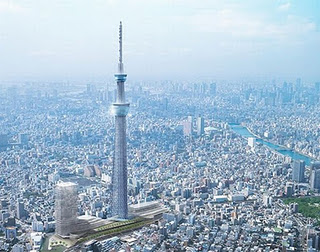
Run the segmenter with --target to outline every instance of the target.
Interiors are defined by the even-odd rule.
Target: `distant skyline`
[[[51,81],[91,79],[110,79],[117,68],[118,21],[123,21],[124,29],[124,60],[125,68],[128,73],[128,80],[162,80],[166,79],[185,80],[263,78],[273,78],[294,79],[298,77],[310,81],[320,81],[320,0],[292,1],[268,0],[261,1],[249,0],[240,1],[196,0],[58,0],[0,0],[0,81],[14,81],[37,80]]]

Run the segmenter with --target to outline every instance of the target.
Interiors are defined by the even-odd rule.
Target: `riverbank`
[[[316,161],[315,159],[307,155],[301,153],[294,150],[289,149],[284,146],[279,145],[268,141],[260,137],[255,134],[243,124],[229,124],[230,129],[236,133],[246,138],[251,137],[257,138],[257,142],[259,142],[271,149],[283,155],[291,157],[294,160],[301,160],[305,161],[306,165],[310,166],[311,162]]]
[[[247,128],[249,132],[257,138],[262,140],[263,141],[270,143],[274,145],[281,146],[279,147],[286,151],[292,151],[304,156],[308,157],[314,161],[318,161],[315,158],[309,155],[297,150],[290,148],[287,147],[283,145],[281,145],[275,142],[268,140],[256,135],[253,131],[244,124],[242,125]]]

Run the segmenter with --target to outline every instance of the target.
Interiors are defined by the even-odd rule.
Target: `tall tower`
[[[126,116],[129,110],[129,103],[125,103],[125,95],[124,84],[126,80],[127,74],[124,73],[122,58],[122,24],[120,21],[119,34],[119,54],[118,73],[115,74],[115,78],[117,82],[117,93],[116,102],[112,106],[112,110],[115,117],[115,152],[113,172],[112,179],[112,216],[117,217],[121,219],[126,219],[128,216],[127,193],[127,152],[126,129]]]

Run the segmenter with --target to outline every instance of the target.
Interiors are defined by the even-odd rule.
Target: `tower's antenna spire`
[[[123,69],[122,54],[122,23],[120,20],[119,31],[119,60],[118,69],[119,73],[123,73]]]

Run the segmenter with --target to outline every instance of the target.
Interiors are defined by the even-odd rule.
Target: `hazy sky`
[[[320,80],[320,0],[295,1],[251,0],[226,1],[216,0],[0,0],[0,81],[34,79],[43,80],[111,78],[117,67],[118,24],[121,19],[124,25],[124,56],[125,68],[129,78],[138,80],[149,79],[233,79],[247,77],[271,77],[294,78],[300,76],[305,79]]]

